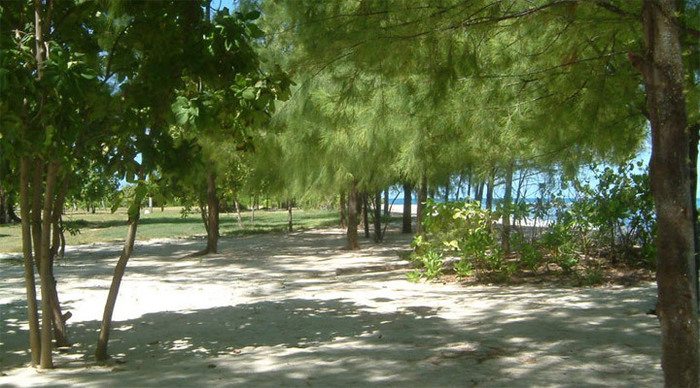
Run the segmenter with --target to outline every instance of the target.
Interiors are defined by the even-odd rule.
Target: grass
[[[111,214],[108,210],[98,210],[95,214],[69,211],[63,217],[67,245],[79,245],[100,242],[122,242],[126,236],[126,209],[120,209]],[[146,240],[160,238],[183,238],[207,235],[199,213],[192,213],[183,218],[180,207],[168,207],[162,211],[157,207],[152,214],[142,213],[137,234],[137,240]],[[283,232],[287,230],[288,215],[286,210],[273,211],[259,210],[255,212],[255,219],[251,223],[251,211],[242,212],[243,228],[239,228],[236,213],[221,213],[220,218],[220,232],[222,236],[228,236],[264,233]],[[332,226],[337,225],[337,213],[321,210],[310,210],[294,209],[293,214],[293,226],[295,230]],[[21,252],[21,227],[18,225],[0,226],[0,253],[10,253]],[[77,233],[71,234],[68,229],[76,229]]]

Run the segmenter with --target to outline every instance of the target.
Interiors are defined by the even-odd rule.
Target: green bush
[[[442,275],[443,265],[443,255],[439,252],[433,250],[429,250],[422,254],[416,254],[412,255],[412,260],[422,268],[422,272],[420,269],[409,272],[408,276],[409,280],[416,281],[423,279],[432,280]]]

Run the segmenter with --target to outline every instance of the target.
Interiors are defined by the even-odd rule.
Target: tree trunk
[[[40,273],[41,295],[41,351],[40,368],[47,369],[53,368],[52,347],[52,342],[53,334],[52,327],[53,323],[52,318],[52,290],[54,286],[51,274],[50,251],[51,225],[55,186],[59,167],[58,162],[49,162],[46,177],[46,186],[43,204],[42,215],[42,223],[40,253]]]
[[[666,387],[698,387],[698,323],[695,311],[693,266],[695,261],[693,211],[688,154],[678,150],[687,150],[690,143],[685,106],[683,61],[678,28],[676,0],[645,0],[642,15],[644,29],[646,56],[640,60],[631,55],[630,59],[643,75],[647,98],[647,108],[652,130],[652,153],[650,163],[651,190],[655,200],[657,221],[657,278],[659,298],[657,309],[661,325],[662,339],[662,364]]]
[[[239,229],[243,229],[242,217],[240,207],[240,205],[237,199],[234,199],[234,204],[237,215],[237,220]]]
[[[358,219],[357,208],[359,196],[357,190],[356,184],[354,181],[350,186],[348,194],[347,235],[347,249],[354,250],[359,249],[358,234]]]
[[[54,275],[54,263],[62,240],[60,222],[69,181],[68,178],[64,178],[59,188],[54,201],[53,212],[51,221],[52,227],[52,238],[49,259],[49,267],[51,290],[51,296],[52,314],[54,338],[56,347],[62,347],[71,346],[68,340],[65,322],[71,316],[70,312],[63,315],[57,290],[57,281]]]
[[[293,223],[292,204],[292,200],[288,200],[287,204],[288,216],[288,231],[290,234],[293,230]]]
[[[31,230],[34,250],[35,252],[35,264],[39,273],[41,264],[40,256],[42,228],[41,215],[41,211],[44,193],[43,192],[44,164],[37,156],[34,160],[33,174],[31,187],[32,191],[31,218]]]
[[[698,154],[698,145],[700,141],[700,123],[690,127],[689,135],[690,139],[689,161],[691,189],[690,187],[691,203],[693,211],[692,220],[693,218],[694,253],[693,284],[695,288],[695,314],[697,315],[700,309],[700,240],[698,234],[700,231],[700,226],[698,222],[698,212],[696,200],[698,171],[697,172]]]
[[[36,289],[34,270],[34,259],[32,253],[32,244],[30,218],[30,194],[29,190],[30,170],[30,162],[27,156],[21,158],[20,165],[20,202],[23,256],[25,285],[27,297],[27,313],[29,329],[29,339],[31,354],[31,362],[33,366],[37,366],[40,362],[41,346],[39,328],[37,304]]]
[[[207,219],[208,223],[207,234],[207,242],[206,253],[218,253],[219,224],[219,202],[216,191],[216,174],[211,170],[207,175]]]
[[[486,204],[485,206],[488,211],[492,210],[493,203],[494,181],[494,175],[492,172],[487,183],[486,190]]]
[[[382,199],[382,192],[378,190],[375,194],[373,212],[374,237],[374,242],[377,243],[381,242],[383,240],[382,231],[382,223],[381,225],[382,211],[381,207]],[[385,203],[389,202],[385,200]],[[387,191],[384,192],[386,195]]]
[[[412,233],[412,217],[411,213],[412,199],[412,186],[406,182],[403,186],[404,192],[403,215],[402,233]]]
[[[385,189],[383,195],[384,193],[383,211],[384,215],[388,217],[389,215],[389,188]]]
[[[201,219],[202,219],[207,235],[209,234],[209,224],[206,203],[200,200],[199,206]]]
[[[423,224],[425,213],[425,205],[427,201],[428,191],[427,177],[428,176],[424,175],[421,177],[421,181],[418,192],[417,207],[417,212],[416,233],[419,234],[423,233]]]
[[[129,211],[128,230],[126,238],[122,252],[115,267],[112,281],[106,301],[95,354],[96,361],[103,361],[109,358],[107,350],[111,327],[112,318],[121,282],[125,272],[126,266],[132,254],[135,241],[138,223],[140,216],[140,203],[141,199],[137,198],[131,206]]]
[[[7,193],[1,185],[0,187],[0,224],[6,224],[10,222],[9,211],[9,199]]]
[[[361,196],[362,206],[363,227],[364,227],[365,238],[370,238],[370,230],[368,212],[369,214],[369,206],[368,195],[365,191]]]
[[[341,192],[340,194],[339,203],[339,222],[340,228],[344,229],[347,228],[347,217],[348,207],[346,201],[346,197],[345,192]]]
[[[503,252],[506,255],[510,253],[511,215],[512,192],[513,174],[513,163],[509,163],[505,172],[505,183],[503,203],[501,244]]]
[[[483,197],[483,191],[484,183],[482,182],[478,182],[476,187],[475,188],[475,201],[479,202],[480,206],[483,206],[483,201],[482,203]]]

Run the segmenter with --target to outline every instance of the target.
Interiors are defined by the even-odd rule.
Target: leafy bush
[[[481,208],[478,202],[459,202],[437,203],[429,200],[426,204],[426,215],[423,222],[424,233],[416,237],[412,243],[417,256],[426,262],[428,256],[434,252],[442,255],[454,255],[460,257],[460,261],[456,264],[455,269],[459,276],[470,276],[474,271],[478,275],[483,275],[487,272],[504,270],[503,256],[497,241],[497,237],[492,226],[491,213]]]
[[[431,280],[437,278],[442,275],[443,265],[443,255],[439,252],[432,250],[430,250],[422,254],[413,256],[413,261],[422,267],[422,270],[416,270],[412,271],[408,274],[409,280],[416,281],[423,279]]]

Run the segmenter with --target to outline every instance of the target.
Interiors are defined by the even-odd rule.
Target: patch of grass
[[[98,211],[94,214],[85,212],[68,212],[63,216],[64,224],[67,229],[65,235],[67,245],[77,245],[104,242],[124,241],[127,231],[126,219],[127,221],[126,209],[120,209],[111,214],[108,210]],[[194,213],[182,218],[180,207],[168,207],[162,211],[158,208],[154,208],[154,212],[149,214],[142,213],[137,233],[137,240],[146,240],[160,238],[183,238],[207,235],[203,223],[198,213]],[[288,215],[286,210],[272,211],[258,209],[252,222],[250,211],[242,212],[242,229],[238,224],[236,213],[221,213],[220,218],[220,233],[224,236],[246,235],[262,233],[287,232]],[[293,227],[295,231],[337,225],[337,214],[331,211],[293,209]],[[0,226],[0,253],[21,252],[21,227],[18,225]],[[73,234],[69,233],[68,229],[76,229],[80,232]]]

